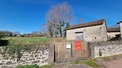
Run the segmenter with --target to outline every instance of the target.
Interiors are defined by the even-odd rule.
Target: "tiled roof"
[[[120,28],[119,27],[117,28],[109,28],[108,27],[107,32],[120,32]]]
[[[75,25],[68,28],[66,28],[66,30],[79,28],[87,27],[99,25],[103,24],[104,21],[105,23],[105,19],[101,19],[101,20],[94,21],[86,23]]]

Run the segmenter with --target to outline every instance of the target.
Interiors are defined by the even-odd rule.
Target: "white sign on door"
[[[71,44],[67,44],[66,47],[67,48],[71,48]]]

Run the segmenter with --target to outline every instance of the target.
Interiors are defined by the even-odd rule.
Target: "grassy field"
[[[1,39],[6,40],[10,41],[9,42],[9,44],[40,44],[49,43],[51,40],[51,38],[41,37],[5,37]]]

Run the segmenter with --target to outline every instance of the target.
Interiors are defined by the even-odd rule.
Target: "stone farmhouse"
[[[92,42],[107,41],[107,31],[106,20],[104,19],[100,20],[99,20],[86,23],[82,24],[75,25],[68,28],[66,28],[66,39],[70,41],[76,40],[80,40],[85,41]]]

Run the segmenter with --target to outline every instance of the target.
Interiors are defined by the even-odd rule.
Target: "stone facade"
[[[122,41],[109,41],[107,42],[99,42],[89,43],[91,55],[92,58],[102,57],[107,56],[111,56],[119,54],[122,54]]]
[[[121,37],[122,39],[122,21],[120,24],[120,29]]]
[[[80,28],[72,29],[66,30],[66,39],[69,40],[77,40],[76,37],[75,33],[78,32],[82,32],[83,34],[83,38],[81,39],[88,42],[92,42],[103,41],[107,41],[107,35],[106,24],[104,20],[103,23],[104,24],[92,26]]]
[[[17,57],[15,55],[11,57],[8,55],[6,54],[4,57],[1,53],[0,56],[0,68],[14,68],[19,65],[27,65],[36,64],[40,66],[45,65],[51,63],[53,63],[54,59],[53,60],[54,56],[54,52],[53,54],[54,50],[53,52],[54,48],[53,49],[54,46],[53,45],[49,46],[50,45],[46,45],[42,46],[39,46],[33,49],[32,48],[30,52],[21,51],[22,56],[19,61],[17,61]],[[0,48],[1,50],[2,48],[3,47]]]

